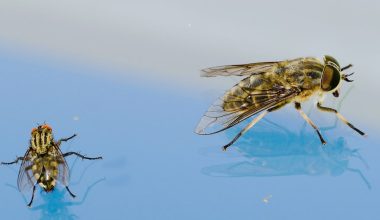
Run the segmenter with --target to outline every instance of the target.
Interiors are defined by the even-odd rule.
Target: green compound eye
[[[324,56],[324,61],[325,65],[329,64],[331,65],[335,65],[338,67],[336,68],[340,70],[340,66],[338,62],[334,57],[327,55]]]
[[[327,91],[331,91],[335,89],[339,84],[341,79],[341,75],[339,70],[334,66],[329,64],[326,64],[324,68],[322,77],[321,82],[321,86],[322,90]]]

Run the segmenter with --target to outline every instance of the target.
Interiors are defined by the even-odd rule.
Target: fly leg
[[[226,149],[230,146],[235,142],[237,141],[239,137],[240,137],[251,128],[260,120],[269,112],[267,111],[265,111],[263,112],[253,120],[243,129],[234,137],[232,141],[222,147],[223,150],[226,151]]]
[[[37,184],[41,183],[41,180],[44,175],[40,175],[40,176],[37,180],[37,181],[33,186],[32,196],[30,201],[28,205],[26,206],[31,207],[32,203],[33,202],[35,193],[36,187]],[[43,165],[42,172],[43,173],[47,172],[45,170],[45,168]],[[27,168],[26,166],[26,170],[31,169],[32,166],[28,166]],[[27,172],[26,174],[28,175],[29,179],[31,178]]]
[[[15,160],[11,162],[1,162],[2,165],[9,165],[13,164],[18,163],[18,161],[22,160],[20,161],[24,160],[24,157],[17,157],[16,160]]]
[[[58,147],[60,146],[62,142],[66,142],[71,139],[77,136],[76,134],[73,135],[67,138],[62,138],[57,141],[56,144]]]
[[[317,133],[319,137],[322,144],[325,145],[326,143],[326,142],[323,138],[318,128],[312,121],[303,111],[301,108],[301,104],[299,102],[295,102],[295,107],[300,114],[308,124],[312,126]]]
[[[73,198],[74,198],[77,196],[71,192],[68,186],[65,187],[66,189]]]
[[[31,207],[33,201],[36,188],[36,185],[33,186],[32,196],[30,201],[28,205],[26,206]]]
[[[79,154],[81,153],[73,152],[66,152],[68,153],[64,153],[63,156],[64,157],[72,155],[75,155],[83,159],[91,160],[104,159],[101,157],[87,157],[83,155]]]
[[[57,146],[60,146],[61,142],[66,142],[71,139],[77,136],[77,134],[75,134],[67,138],[63,138],[59,140],[58,139]]]
[[[322,111],[328,112],[335,113],[338,118],[344,123],[350,127],[358,133],[363,136],[366,136],[366,134],[362,131],[357,128],[349,122],[348,122],[346,118],[345,118],[336,110],[332,108],[322,106],[322,104],[323,103],[319,102],[317,104],[318,109],[320,109]]]

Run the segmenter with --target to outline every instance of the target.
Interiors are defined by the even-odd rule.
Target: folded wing
[[[277,62],[261,62],[259,63],[241,64],[220,66],[207,68],[202,70],[201,76],[205,77],[226,76],[245,76],[259,74],[266,72],[272,68]]]
[[[287,101],[299,93],[299,89],[284,85],[283,82],[273,81],[270,77],[262,75],[253,75],[244,79],[228,91],[211,106],[201,119],[197,127],[195,132],[203,135],[214,134],[229,128],[262,111],[269,109]]]
[[[24,193],[25,192],[32,190],[33,186],[35,185],[37,181],[34,177],[34,175],[32,169],[32,163],[30,159],[32,157],[31,153],[33,152],[29,150],[28,150],[24,156],[24,160],[23,160],[19,171],[17,183],[19,191]]]

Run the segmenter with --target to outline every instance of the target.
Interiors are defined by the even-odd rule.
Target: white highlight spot
[[[267,196],[262,199],[263,203],[268,204],[269,203],[271,198],[272,198],[272,195],[269,195]]]

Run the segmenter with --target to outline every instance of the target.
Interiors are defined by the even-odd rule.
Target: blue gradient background
[[[78,196],[73,200],[60,185],[50,194],[38,191],[32,208],[25,207],[30,197],[24,197],[16,188],[18,166],[0,166],[1,219],[8,219],[283,219],[374,219],[378,216],[379,186],[379,105],[366,99],[378,87],[375,50],[380,46],[370,44],[375,28],[374,13],[378,3],[367,5],[368,13],[358,7],[354,1],[347,1],[346,14],[352,26],[359,25],[354,14],[358,13],[364,24],[361,30],[339,28],[328,37],[311,35],[297,40],[293,36],[310,30],[306,25],[285,33],[281,40],[272,35],[276,30],[271,24],[293,22],[298,17],[293,15],[283,21],[279,18],[294,7],[301,11],[310,7],[297,1],[291,1],[271,20],[263,19],[264,25],[247,17],[230,16],[229,22],[221,22],[227,17],[217,11],[211,11],[204,23],[200,21],[216,2],[206,1],[204,8],[200,2],[194,1],[198,8],[188,2],[182,4],[169,1],[159,7],[161,16],[155,16],[155,10],[147,8],[146,18],[136,11],[132,20],[107,17],[112,11],[105,8],[97,10],[107,12],[92,20],[90,11],[86,20],[91,30],[74,30],[73,21],[79,24],[87,17],[79,13],[83,8],[79,2],[76,9],[60,8],[67,13],[77,10],[78,16],[66,20],[50,12],[40,15],[48,21],[43,28],[58,21],[68,24],[59,28],[78,34],[70,40],[61,42],[59,36],[53,37],[37,30],[28,30],[24,38],[20,37],[24,26],[17,22],[22,20],[11,20],[0,33],[0,64],[1,124],[0,131],[2,143],[0,161],[10,161],[26,152],[31,128],[46,121],[53,127],[56,139],[77,133],[78,137],[62,145],[62,151],[77,151],[89,156],[103,155],[103,161],[85,161],[68,157],[71,174],[70,188]],[[216,98],[239,79],[199,79],[199,68],[226,63],[258,61],[265,59],[291,58],[302,54],[318,56],[334,51],[347,63],[351,60],[355,65],[355,83],[343,86],[342,93],[347,95],[342,102],[329,96],[325,103],[338,109],[356,125],[368,133],[368,138],[361,137],[330,115],[316,111],[309,102],[305,104],[305,110],[320,128],[329,143],[323,148],[314,132],[290,106],[267,116],[225,153],[219,147],[226,143],[243,127],[244,123],[226,132],[211,136],[197,136],[193,131],[202,114]],[[220,37],[209,33],[236,26],[235,32],[251,25],[268,34],[255,35],[254,28],[247,30],[248,38],[228,34]],[[37,10],[37,6],[16,7],[13,3],[6,1],[1,3],[3,15],[11,12],[28,15]],[[317,23],[331,31],[347,22],[337,15],[336,24],[328,19],[316,22],[320,17],[309,17],[301,22]],[[143,38],[130,38],[120,33],[111,31],[135,21],[134,28],[152,32],[137,31]],[[249,11],[246,7],[239,8],[223,0],[219,5],[222,11],[230,11],[234,16]],[[104,37],[102,18],[116,25],[110,32],[114,38]],[[99,44],[79,38],[83,33],[100,38]],[[122,9],[129,11],[142,6],[132,1]],[[276,1],[258,4],[266,9],[277,5]],[[358,44],[359,36],[369,36],[366,44]],[[158,19],[154,28],[143,22]],[[172,12],[176,9],[182,9],[165,17],[164,11]],[[150,50],[143,46],[150,39]],[[273,42],[264,48],[265,39]],[[48,4],[46,8],[55,9],[59,8]],[[106,38],[115,44],[104,43]],[[340,6],[339,2],[333,2],[332,6]],[[322,9],[322,5],[315,5],[316,9]],[[346,47],[352,44],[351,53]],[[178,26],[182,22],[185,30]],[[38,24],[31,21],[31,26]]]

